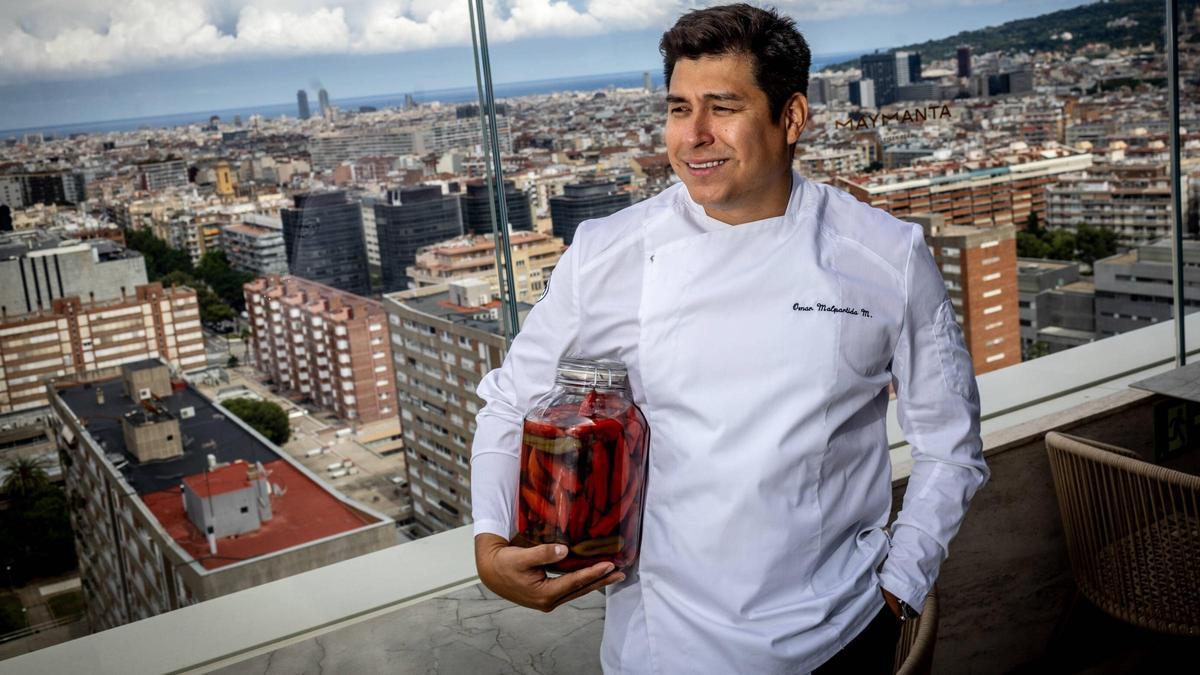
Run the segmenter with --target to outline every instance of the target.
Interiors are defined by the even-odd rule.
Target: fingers
[[[625,575],[622,571],[617,573],[609,574],[555,601],[552,608],[568,602],[609,585],[621,582],[625,579]]]
[[[610,562],[596,564],[586,568],[547,581],[545,588],[547,594],[553,598],[560,598],[584,588],[601,579],[613,571],[615,566]]]

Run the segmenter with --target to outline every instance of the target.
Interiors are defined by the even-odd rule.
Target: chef
[[[919,228],[828,186],[807,181],[791,169],[793,151],[809,116],[806,96],[810,52],[791,20],[746,4],[696,10],[682,17],[661,39],[667,81],[666,140],[671,165],[682,182],[609,217],[583,222],[500,367],[484,377],[472,455],[472,495],[477,567],[483,584],[515,603],[544,611],[603,587],[607,610],[600,657],[605,673],[722,673],[889,672],[901,621],[919,614],[973,496],[990,475],[981,452],[978,397],[971,361],[940,275]],[[614,572],[608,563],[549,579],[540,566],[565,556],[562,546],[511,547],[523,416],[553,386],[557,361],[567,355],[618,360],[627,366],[632,394],[652,429],[640,559],[628,570]],[[889,531],[892,482],[885,421],[891,382],[895,387],[899,417],[914,461],[902,509]]]

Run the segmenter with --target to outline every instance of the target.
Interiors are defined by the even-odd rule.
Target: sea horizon
[[[148,116],[7,129],[0,129],[0,138],[13,138],[28,134],[41,134],[45,140],[68,138],[72,136],[171,128],[206,123],[215,115],[224,124],[240,116],[244,125],[253,114],[268,119],[298,116],[297,102],[293,100],[285,103],[269,103],[220,109],[171,113]],[[645,73],[649,71],[654,87],[663,86],[662,70],[638,70],[535,80],[500,83],[493,85],[495,98],[500,99],[561,92],[598,90],[611,87],[620,88],[641,87]],[[475,85],[440,89],[424,90],[352,97],[331,98],[332,104],[348,112],[356,112],[361,105],[380,109],[403,106],[405,97],[411,95],[416,103],[477,103],[477,90]],[[828,65],[841,62],[857,52],[813,56],[811,72],[816,72]],[[314,95],[310,100],[310,107],[317,109]]]

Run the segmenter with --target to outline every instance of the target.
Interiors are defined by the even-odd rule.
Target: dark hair
[[[773,119],[779,119],[789,98],[796,92],[807,95],[808,73],[811,63],[809,47],[792,19],[781,15],[773,9],[762,9],[743,3],[695,10],[681,16],[672,28],[665,32],[660,42],[660,52],[663,56],[665,81],[668,88],[676,61],[681,58],[694,59],[707,55],[745,54],[753,58],[756,84],[767,96]]]

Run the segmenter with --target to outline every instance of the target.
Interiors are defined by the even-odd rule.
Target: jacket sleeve
[[[524,416],[533,405],[553,388],[558,362],[574,344],[579,328],[578,300],[576,289],[580,226],[575,238],[575,244],[566,251],[553,271],[547,292],[528,314],[520,331],[513,341],[501,366],[487,373],[476,390],[485,403],[476,416],[476,428],[472,444],[471,469],[471,491],[474,534],[491,533],[510,539],[515,529],[515,503],[519,477],[519,459]]]
[[[913,466],[901,509],[892,527],[891,550],[880,574],[881,586],[920,612],[974,495],[991,474],[983,458],[980,431],[980,406],[971,357],[968,353],[940,272],[925,243],[922,228],[913,225],[906,271],[906,309],[892,364],[899,422],[912,449]]]

